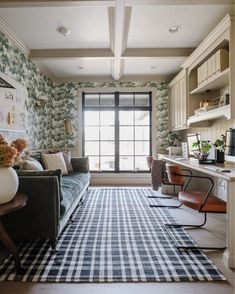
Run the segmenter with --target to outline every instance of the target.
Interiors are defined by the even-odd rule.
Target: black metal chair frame
[[[182,227],[195,228],[200,228],[204,226],[206,224],[207,220],[207,213],[224,213],[222,212],[217,211],[209,212],[211,211],[204,212],[202,210],[214,186],[214,181],[210,177],[204,176],[187,175],[183,174],[172,173],[172,175],[177,176],[181,176],[189,178],[183,190],[185,192],[187,188],[192,179],[192,178],[203,179],[207,179],[211,183],[207,192],[198,211],[198,212],[202,212],[204,213],[204,219],[202,223],[198,225],[194,224],[177,224],[179,223],[164,224],[164,226],[174,244],[177,249],[182,250],[200,250],[198,249],[207,250],[224,250],[227,248],[226,246],[222,247],[215,247],[211,246],[207,247],[203,246],[178,246],[177,243],[170,233],[170,228],[178,228]]]
[[[188,185],[190,181],[190,179],[189,179],[186,184],[185,188],[183,188],[183,185],[170,184],[173,185],[174,185],[174,195],[170,197],[158,196],[148,196],[148,198],[156,198],[169,199],[167,200],[174,198],[176,195],[175,190],[175,186],[179,186],[181,187],[181,191],[183,191]],[[149,207],[152,208],[168,208],[172,209],[179,208],[183,205],[181,203],[178,205],[160,205],[150,204]],[[191,176],[192,174],[191,170],[187,169],[182,169],[182,171],[185,171],[190,173]]]
[[[174,190],[173,191],[173,196],[157,196],[151,195],[147,196],[147,198],[152,199],[171,199],[175,197],[176,195],[175,187],[179,185],[177,185],[169,183],[164,183],[164,182],[161,184],[165,185],[163,184],[168,185],[172,185]]]

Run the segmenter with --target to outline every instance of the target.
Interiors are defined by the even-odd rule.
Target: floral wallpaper
[[[45,148],[53,144],[52,139],[52,131],[50,123],[50,114],[51,110],[50,103],[44,108],[38,109],[36,107],[36,97],[43,95],[47,96],[50,102],[55,96],[55,87],[53,82],[40,72],[36,65],[26,58],[24,54],[18,49],[0,32],[0,71],[17,81],[27,88],[28,92],[29,127],[27,136],[29,141],[29,145],[31,149],[41,148]],[[0,131],[9,141],[17,137],[23,137],[22,133],[4,132]]]
[[[157,105],[156,113],[157,127],[156,131],[157,145],[158,147],[163,148],[170,146],[177,145],[179,138],[176,133],[169,133],[168,124],[168,100],[167,83],[160,83],[152,81],[146,82],[114,82],[78,82],[62,83],[57,86],[57,98],[54,102],[54,108],[59,105],[64,108],[63,109],[62,113],[58,112],[54,112],[54,121],[59,121],[61,117],[65,118],[68,117],[72,117],[74,122],[75,127],[77,125],[76,116],[77,118],[76,111],[77,107],[76,103],[77,99],[77,93],[80,88],[85,90],[87,88],[133,88],[133,92],[137,88],[155,88],[157,93],[156,97],[157,101],[156,105]],[[57,128],[58,133],[55,133],[56,141],[60,146],[65,146],[75,147],[77,143],[76,139],[78,135],[75,131],[75,136],[69,137],[68,136],[64,138],[59,131],[59,128]],[[60,129],[62,126],[60,122]]]
[[[77,110],[77,93],[79,88],[109,88],[113,87],[126,88],[137,87],[147,88],[151,87],[157,89],[157,107],[156,111],[157,115],[157,127],[156,132],[157,142],[157,146],[163,148],[169,145],[176,145],[178,138],[177,134],[170,134],[168,128],[168,96],[166,83],[148,82],[80,82],[58,83],[53,82],[43,74],[39,70],[36,65],[26,58],[24,54],[18,49],[0,32],[0,71],[8,75],[26,87],[28,91],[29,127],[28,134],[29,145],[31,149],[41,149],[55,147],[77,147],[77,139],[79,135],[76,127],[78,123]],[[65,135],[64,122],[65,118],[72,118],[75,131],[73,136]],[[36,98],[42,95],[48,96],[48,102],[45,107],[39,109],[36,105]],[[22,137],[22,134],[13,133],[0,131],[2,134],[10,139],[17,137]]]

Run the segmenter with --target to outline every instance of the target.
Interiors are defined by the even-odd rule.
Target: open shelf
[[[204,121],[220,119],[221,118],[225,118],[229,119],[230,117],[230,105],[226,105],[226,106],[219,107],[215,109],[208,111],[199,115],[195,115],[188,118],[188,126],[196,125],[196,124]]]
[[[208,80],[203,82],[202,84],[192,91],[191,90],[190,94],[197,94],[205,92],[209,90],[215,90],[220,89],[224,87],[229,84],[229,73],[230,71],[228,67],[227,69],[222,72],[212,76],[213,77],[208,78]]]

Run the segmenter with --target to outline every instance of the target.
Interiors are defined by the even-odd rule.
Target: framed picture
[[[27,89],[17,82],[13,80],[4,74],[0,73],[0,130],[5,131],[27,132],[28,124],[28,115],[27,102],[28,96]]]
[[[194,152],[196,151],[200,151],[200,143],[201,137],[200,139],[200,134],[196,133],[194,134],[189,134],[187,135],[188,151],[189,156],[194,156]],[[196,143],[198,144],[195,144]]]

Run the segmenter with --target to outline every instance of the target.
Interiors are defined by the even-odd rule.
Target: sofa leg
[[[75,220],[73,217],[73,214],[69,219],[66,226],[67,226],[73,223]]]
[[[56,247],[57,243],[58,243],[56,239],[51,239],[50,242],[51,247],[52,251],[52,253],[56,253],[57,252]]]
[[[79,202],[79,206],[83,204],[84,202],[83,196],[82,196]]]

